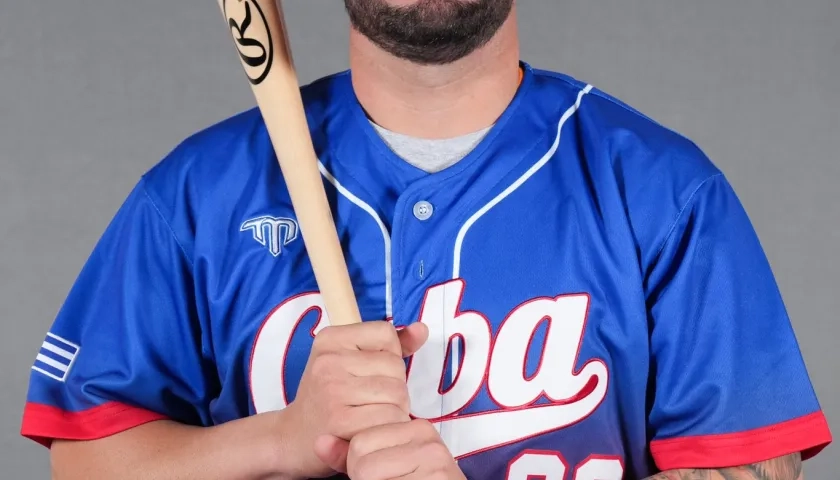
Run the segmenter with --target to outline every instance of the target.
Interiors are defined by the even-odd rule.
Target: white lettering
[[[428,326],[429,338],[426,343],[412,358],[407,380],[411,401],[412,414],[417,418],[436,419],[450,415],[467,406],[474,397],[482,385],[490,352],[491,334],[489,321],[477,312],[459,312],[458,308],[464,288],[464,281],[454,281],[428,289],[419,320]],[[463,340],[463,358],[458,373],[448,390],[443,391],[446,353],[459,337]]]
[[[312,332],[313,336],[329,324],[321,295],[317,293],[305,293],[291,298],[276,308],[265,321],[258,333],[255,340],[251,359],[250,378],[252,400],[257,413],[280,410],[288,405],[285,374],[286,356],[293,336],[299,324],[308,313],[316,310],[320,317]]]
[[[513,460],[510,464],[507,471],[506,480],[533,480],[535,477],[546,480],[564,480],[567,468],[565,459],[558,452],[543,452],[525,451]]]
[[[459,310],[465,286],[463,280],[454,280],[428,289],[418,320],[428,325],[429,341],[411,358],[407,378],[413,416],[433,421],[453,455],[459,458],[554,431],[579,422],[593,413],[607,395],[608,373],[605,363],[598,359],[588,360],[576,374],[575,369],[585,328],[589,298],[585,295],[573,295],[531,300],[514,309],[500,326],[494,344],[490,322],[479,312]],[[286,377],[286,357],[289,353],[290,343],[306,314],[317,312],[320,318],[310,333],[314,335],[329,324],[321,298],[318,293],[307,293],[289,299],[275,309],[266,320],[258,334],[253,347],[250,376],[252,399],[257,413],[285,408],[289,401],[287,390],[290,384]],[[526,379],[525,362],[534,334],[543,322],[548,322],[538,370]],[[462,341],[463,357],[451,385],[443,389],[447,351],[459,337]],[[486,380],[490,397],[502,408],[458,416],[459,412],[471,403]],[[547,403],[534,404],[542,396]],[[295,351],[298,356],[301,351],[296,345]],[[596,478],[587,480],[613,480]]]
[[[578,374],[573,373],[585,327],[589,299],[587,295],[571,295],[554,298],[542,298],[529,301],[516,308],[503,322],[498,332],[489,367],[488,386],[492,398],[502,407],[513,408],[532,403],[545,394],[552,401],[562,401],[574,398],[581,393],[593,377],[606,381],[607,370],[603,363],[596,361],[587,363]],[[538,326],[544,321],[549,322],[536,374],[528,380],[525,376],[525,365],[528,351]]]
[[[624,473],[624,468],[622,459],[615,457],[611,457],[592,455],[577,466],[573,480],[622,480]]]

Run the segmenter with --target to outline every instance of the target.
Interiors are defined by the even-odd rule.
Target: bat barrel
[[[331,325],[341,325],[361,322],[361,317],[332,214],[325,191],[307,120],[292,56],[281,5],[273,0],[219,0],[219,5],[227,22],[243,67],[262,115],[293,204],[304,242]]]

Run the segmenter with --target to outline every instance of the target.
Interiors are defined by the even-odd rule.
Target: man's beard
[[[385,0],[345,0],[345,5],[352,26],[380,48],[394,56],[419,64],[436,65],[452,63],[470,54],[486,44],[506,21],[511,11],[514,0],[421,0],[411,5],[403,7],[392,6]]]

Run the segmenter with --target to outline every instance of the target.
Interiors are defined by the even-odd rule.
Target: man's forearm
[[[666,471],[650,477],[644,480],[803,480],[802,464],[800,454],[794,454],[775,459],[750,465],[718,469],[686,469]]]
[[[291,457],[283,443],[277,440],[281,435],[282,414],[275,412],[246,418],[218,426],[204,428],[187,426],[167,421],[152,422],[106,438],[90,441],[57,441],[53,443],[51,455],[54,480],[74,480],[107,478],[157,480],[207,480],[214,479],[237,480],[284,480],[291,477],[278,474],[283,470],[283,460]]]

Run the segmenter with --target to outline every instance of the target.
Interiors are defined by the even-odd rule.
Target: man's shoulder
[[[208,193],[221,184],[233,182],[257,175],[279,175],[271,141],[260,109],[256,106],[238,112],[198,130],[183,139],[145,173],[144,180],[148,188],[165,192],[174,189],[182,189],[188,186]],[[300,88],[310,126],[317,124],[326,113],[328,106],[335,103],[336,97],[333,87],[344,73],[342,72],[320,78]]]
[[[667,196],[675,194],[680,198],[690,195],[698,185],[713,176],[721,174],[721,170],[701,147],[687,135],[663,124],[617,97],[597,87],[565,74],[546,70],[537,70],[536,74],[555,84],[553,88],[570,90],[580,92],[577,98],[578,106],[574,113],[575,117],[571,122],[578,131],[573,138],[580,143],[579,151],[583,152],[585,161],[594,170],[608,171],[612,180],[620,184],[626,193],[645,192],[644,196],[649,197],[658,193]]]
[[[567,74],[550,70],[534,69],[535,75],[551,86],[547,90],[577,92],[578,107],[575,112],[577,119],[574,123],[583,130],[584,138],[602,149],[607,149],[607,157],[614,162],[628,162],[642,168],[649,167],[648,161],[672,168],[692,171],[701,177],[719,173],[717,168],[696,142],[687,135],[663,124],[623,99],[594,85]]]
[[[233,173],[255,169],[260,145],[269,138],[259,111],[256,107],[235,114],[198,130],[182,139],[149,169],[143,176],[144,187],[155,196],[170,198],[186,190],[198,190],[206,191],[221,183]]]
[[[699,145],[686,135],[664,125],[621,99],[594,86],[565,74],[543,70],[536,72],[551,88],[579,92],[576,97],[577,107],[564,128],[564,139],[575,144],[573,150],[581,156],[579,163],[584,168],[600,197],[616,199],[615,206],[625,212],[639,239],[652,245],[660,242],[680,213],[710,179],[723,176],[722,171]]]

